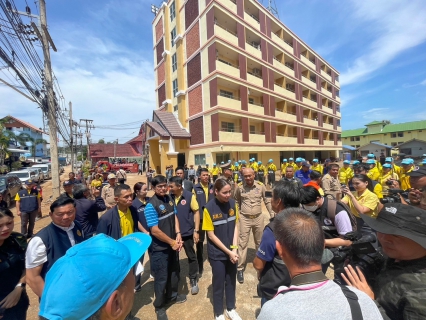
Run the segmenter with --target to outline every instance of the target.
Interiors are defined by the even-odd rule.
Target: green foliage
[[[99,139],[98,143],[101,144],[105,144],[105,140],[102,138],[103,139]]]
[[[11,166],[12,166],[12,170],[18,170],[22,168],[22,164],[21,161],[16,161],[14,162],[13,162]]]

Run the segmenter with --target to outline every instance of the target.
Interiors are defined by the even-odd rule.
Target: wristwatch
[[[199,230],[194,230],[195,233],[199,233]]]
[[[19,283],[14,287],[20,287],[25,288],[26,287],[26,283]]]

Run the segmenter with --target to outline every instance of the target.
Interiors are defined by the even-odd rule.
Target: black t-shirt
[[[8,208],[7,205],[6,201],[2,200],[1,202],[0,200],[0,209],[4,209]]]
[[[4,242],[0,247],[0,301],[4,299],[8,294],[14,290],[20,279],[25,268],[25,252],[27,244],[24,236],[21,234],[13,232]]]

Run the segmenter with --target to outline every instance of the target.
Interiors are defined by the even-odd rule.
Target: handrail
[[[227,32],[235,36],[236,37],[238,37],[237,33],[236,33],[221,25],[220,25],[216,20],[214,24],[216,25]]]
[[[259,23],[260,23],[259,18],[258,18],[253,14],[245,10],[245,14],[246,13],[250,16],[256,21]]]
[[[263,107],[263,104],[262,104],[255,102],[250,102],[250,101],[247,103],[255,105],[262,107]]]
[[[240,101],[240,98],[236,97],[223,93],[219,93],[218,96],[220,96],[231,99],[235,100]]]
[[[223,61],[218,57],[216,60],[226,65],[228,65],[237,69],[239,69],[239,66],[238,66],[226,61],[226,62]]]

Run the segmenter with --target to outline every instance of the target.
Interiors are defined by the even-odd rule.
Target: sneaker
[[[232,320],[242,320],[240,316],[238,314],[235,309],[233,309],[229,311],[227,310],[225,310],[225,313],[228,318]]]
[[[216,315],[215,320],[225,320],[225,318],[223,314],[221,315],[217,316]]]
[[[186,300],[187,302],[187,296],[183,294],[179,294],[173,299],[167,299],[166,301],[166,305],[175,304],[180,304],[185,302]]]
[[[151,279],[154,279],[154,277],[151,273],[149,278]]]
[[[243,284],[244,282],[244,277],[243,272],[244,271],[240,270],[238,271],[237,272],[237,279],[240,284]]]
[[[193,295],[198,294],[199,290],[198,283],[196,279],[190,279],[191,293]]]
[[[165,309],[159,309],[155,311],[157,316],[157,320],[168,320],[168,317],[166,313]]]

